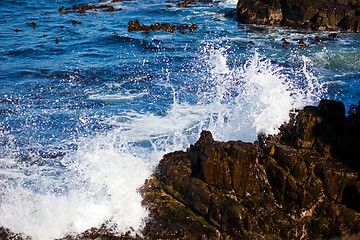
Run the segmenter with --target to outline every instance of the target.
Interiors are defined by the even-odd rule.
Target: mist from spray
[[[284,68],[272,63],[270,59],[266,59],[255,51],[252,57],[241,66],[235,66],[231,68],[226,63],[227,59],[226,48],[205,48],[206,56],[204,60],[208,66],[209,72],[209,77],[206,83],[209,87],[208,91],[197,93],[201,96],[199,103],[205,109],[211,109],[211,111],[204,113],[201,122],[201,128],[205,128],[211,131],[217,139],[225,141],[229,139],[241,139],[245,141],[254,141],[259,133],[272,134],[278,133],[280,125],[289,120],[289,112],[294,109],[317,103],[326,93],[326,88],[317,79],[308,67],[310,60],[303,56],[303,65],[296,69],[293,75],[285,72]]]
[[[304,58],[303,63],[293,76],[285,73],[283,68],[266,59],[256,52],[243,64],[228,65],[227,48],[221,47],[206,46],[200,53],[199,63],[205,70],[199,81],[196,104],[180,101],[178,95],[183,88],[177,89],[167,81],[161,86],[171,89],[173,101],[171,106],[165,114],[141,113],[130,110],[118,118],[126,117],[127,121],[113,122],[113,129],[104,133],[77,139],[77,150],[69,152],[56,163],[22,165],[15,162],[10,155],[8,159],[2,159],[5,171],[1,173],[1,185],[5,190],[1,192],[0,205],[0,225],[14,232],[23,234],[37,240],[46,240],[64,237],[68,234],[77,234],[93,227],[99,227],[105,223],[110,230],[120,233],[133,229],[138,230],[142,228],[148,211],[141,205],[141,196],[137,190],[151,174],[165,152],[185,149],[196,140],[203,129],[211,130],[216,140],[233,140],[254,141],[259,133],[275,134],[281,124],[289,119],[289,110],[309,104],[314,104],[324,93],[323,87],[309,70],[309,60]]]

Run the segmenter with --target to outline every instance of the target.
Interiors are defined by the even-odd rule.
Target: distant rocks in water
[[[143,25],[145,24],[140,25],[140,22],[137,20],[133,20],[135,21],[130,21],[128,24],[128,30],[129,32],[136,31],[142,31],[145,33],[150,33],[151,31],[155,31],[162,30],[168,32],[175,33],[176,30],[183,34],[187,34],[189,32],[185,32],[185,30],[189,30],[190,33],[199,28],[197,24],[192,24],[190,27],[188,24],[178,25],[171,25],[168,23],[157,23],[149,25]]]
[[[86,11],[91,10],[92,10],[96,11],[101,10],[109,12],[115,12],[123,10],[121,8],[117,9],[114,7],[110,5],[105,4],[99,5],[91,5],[85,4],[83,5],[74,5],[71,7],[66,8],[64,7],[60,7],[58,10],[60,13],[67,14],[72,11],[73,12],[78,12],[82,14],[86,13]]]
[[[176,5],[180,7],[188,7],[190,5],[196,5],[196,1],[192,0],[188,1],[187,0],[179,2],[176,4]]]
[[[180,1],[176,0],[177,1],[169,1],[171,0],[165,2],[170,3],[176,3],[176,6],[181,7],[189,7],[191,5],[196,5],[200,3],[208,5],[213,3],[213,1],[211,0],[184,0]],[[167,5],[170,6],[171,8],[171,5]]]
[[[336,33],[331,33],[324,37],[325,36],[315,36],[313,39],[307,40],[309,44],[315,44],[322,43],[328,41],[333,41],[340,36]],[[300,39],[300,40],[297,41],[296,44],[292,45],[293,46],[301,47],[305,47],[309,45],[305,42],[306,41]],[[287,47],[291,45],[291,43],[284,38],[283,37],[280,41],[282,42],[282,47]]]
[[[317,30],[343,30],[353,32],[360,32],[360,1],[341,1],[325,0],[321,1],[301,0],[283,0],[285,1],[275,0],[268,1],[260,0],[239,0],[237,6],[237,18],[240,22],[245,23],[260,24],[275,25],[279,24],[296,28],[303,28]]]
[[[332,33],[327,36],[330,38],[337,38],[340,36],[336,33]]]
[[[290,42],[284,41],[282,43],[283,48],[284,47],[286,47],[290,45]]]
[[[226,12],[224,16],[226,17],[233,18],[236,14],[236,10],[232,10],[228,12]]]
[[[84,24],[80,21],[72,20],[72,24],[74,25],[79,24]]]
[[[316,42],[330,41],[334,40],[334,39],[339,37],[340,36],[336,33],[331,33],[330,35],[329,33],[327,37],[322,37],[316,36],[315,39]]]
[[[322,38],[318,36],[316,36],[315,39],[316,42],[322,42],[327,40],[327,38],[323,37]]]
[[[38,25],[34,22],[31,22],[30,25],[33,29],[34,28]]]
[[[306,43],[302,40],[300,40],[296,43],[300,46],[306,46]]]
[[[282,46],[285,47],[289,46],[290,44],[291,43],[285,40],[287,39],[283,38],[281,39],[282,43]]]
[[[144,230],[144,239],[307,239],[328,239],[336,237],[345,237],[360,238],[360,182],[359,178],[360,168],[360,106],[352,107],[352,114],[346,117],[343,103],[330,100],[322,100],[317,107],[309,106],[292,114],[292,120],[282,126],[278,135],[272,136],[260,135],[256,143],[247,143],[240,141],[219,142],[214,140],[210,132],[203,131],[198,141],[186,150],[166,154],[160,162],[156,173],[143,187],[144,204],[150,211],[150,218]]]
[[[15,32],[19,32],[23,30],[18,29],[14,29]]]

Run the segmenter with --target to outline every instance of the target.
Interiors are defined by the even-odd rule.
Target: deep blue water
[[[330,32],[299,31],[287,28],[238,24],[234,18],[223,16],[236,7],[236,0],[221,1],[208,4],[200,3],[184,8],[165,0],[134,0],[117,3],[92,1],[50,0],[1,0],[0,6],[0,225],[36,239],[56,239],[71,233],[78,233],[106,222],[118,232],[139,228],[147,211],[140,206],[141,196],[135,191],[151,173],[163,154],[170,151],[184,149],[197,139],[202,129],[210,129],[218,140],[240,139],[253,142],[258,132],[275,133],[278,126],[287,119],[291,109],[317,103],[322,97],[343,101],[348,109],[360,99],[360,36],[352,33],[338,33],[340,37],[319,43],[314,40],[316,36],[326,37]],[[136,19],[142,24],[168,23],[172,25],[197,24],[199,28],[192,33],[185,34],[160,31],[147,33],[127,31],[128,22]],[[84,15],[74,11],[64,14],[57,11],[61,7],[71,7],[86,4],[94,5],[109,4],[123,11],[112,12],[88,10]],[[291,43],[283,48],[282,37]],[[297,44],[298,39],[305,41],[306,47]],[[83,23],[73,25],[72,20]]]

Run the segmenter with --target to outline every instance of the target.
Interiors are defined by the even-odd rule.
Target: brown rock
[[[344,189],[349,186],[354,185],[358,178],[358,174],[342,164],[338,162],[334,162],[326,161],[326,163],[317,164],[314,170],[316,175],[324,182],[327,192],[328,196],[337,202],[341,202]]]
[[[241,22],[247,23],[264,24],[268,24],[272,25],[281,23],[282,18],[282,12],[280,6],[280,1],[278,0],[265,1],[257,0],[244,1],[240,0],[237,6],[237,19]]]
[[[221,221],[221,229],[227,232],[235,232],[239,230],[243,225],[246,212],[246,210],[244,206],[237,201],[233,199],[230,198],[225,201],[224,204]]]
[[[193,178],[190,183],[188,187],[187,195],[186,196],[186,200],[193,209],[201,215],[203,216],[207,216],[208,214],[209,209],[210,201],[212,194],[207,184],[200,180],[196,178]]]
[[[309,28],[319,30],[336,30],[341,29],[349,31],[358,32],[360,29],[360,12],[358,11],[360,4],[358,1],[345,1],[323,0],[318,1],[304,0],[286,0],[282,1],[276,0],[239,0],[237,7],[237,17],[239,21],[244,23],[267,24],[280,24],[297,28]]]

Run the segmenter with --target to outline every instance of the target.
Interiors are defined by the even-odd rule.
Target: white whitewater
[[[284,73],[282,68],[255,52],[245,64],[228,65],[227,48],[206,47],[201,53],[203,57],[198,62],[203,65],[207,79],[199,79],[198,100],[195,105],[177,100],[177,91],[173,87],[174,99],[172,107],[165,114],[160,116],[147,113],[137,113],[129,110],[126,116],[129,120],[125,122],[116,122],[116,127],[108,132],[77,140],[78,149],[65,155],[57,165],[43,167],[19,165],[8,159],[0,162],[6,170],[0,173],[0,185],[4,190],[0,199],[0,225],[36,240],[48,240],[63,237],[67,234],[80,233],[92,227],[99,227],[104,223],[116,232],[124,232],[132,228],[139,231],[148,212],[141,205],[141,197],[137,190],[151,174],[164,153],[171,151],[184,149],[196,140],[203,129],[212,130],[215,140],[235,140],[254,141],[260,132],[275,134],[279,126],[289,119],[289,110],[318,102],[324,91],[316,78],[308,70],[309,60],[304,58],[304,65],[295,71],[299,78],[306,78],[305,83],[299,84],[295,77]],[[123,100],[122,96],[94,96],[103,100]]]

